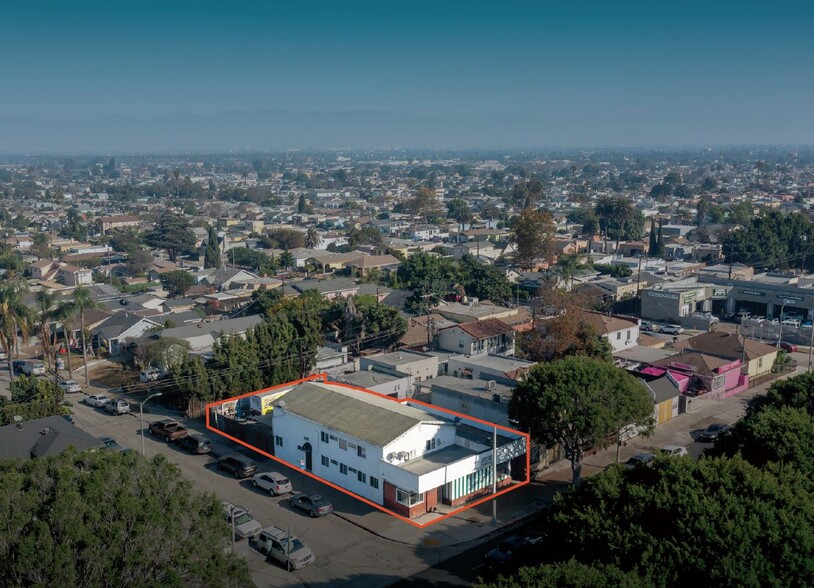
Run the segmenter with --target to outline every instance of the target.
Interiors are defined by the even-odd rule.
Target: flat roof
[[[391,365],[401,365],[432,358],[432,356],[430,355],[408,350],[394,352],[378,355],[369,356],[363,359],[370,361],[374,361]]]
[[[408,460],[394,466],[407,472],[420,476],[429,473],[438,469],[479,453],[480,452],[457,445],[451,445],[424,455],[421,458]]]

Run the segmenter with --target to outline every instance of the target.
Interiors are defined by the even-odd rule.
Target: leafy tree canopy
[[[98,586],[110,584],[137,586],[252,586],[244,560],[224,552],[230,532],[224,520],[222,506],[215,496],[196,493],[174,465],[161,455],[148,462],[136,453],[91,452],[79,453],[70,451],[56,457],[0,461],[0,505],[0,517],[4,522],[4,541],[0,543],[0,575],[9,586]]]
[[[161,275],[161,281],[162,285],[167,291],[171,298],[180,297],[184,296],[189,289],[195,284],[195,277],[191,275],[188,271],[182,270],[172,270]]]
[[[154,228],[144,235],[144,242],[152,247],[166,250],[171,261],[175,261],[177,255],[191,251],[194,247],[196,239],[189,222],[182,216],[175,214],[162,214],[156,221]]]

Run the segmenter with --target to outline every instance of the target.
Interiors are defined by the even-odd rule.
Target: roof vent
[[[42,435],[46,435],[52,432],[52,431],[50,427],[45,427],[44,429],[40,431],[41,436]]]

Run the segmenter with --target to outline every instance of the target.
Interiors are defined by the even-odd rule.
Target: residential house
[[[639,319],[633,319],[591,311],[579,310],[579,320],[592,326],[598,336],[603,337],[611,344],[614,353],[636,346],[639,340]]]
[[[446,373],[458,378],[481,380],[492,380],[508,386],[515,386],[518,382],[523,380],[528,372],[536,363],[516,358],[497,355],[480,355],[472,357],[461,355],[455,355],[447,360]]]
[[[452,326],[439,331],[437,339],[439,349],[470,355],[494,354],[501,355],[514,355],[515,333],[512,327],[498,319],[486,319]]]
[[[105,234],[109,233],[111,230],[129,227],[138,227],[141,222],[139,216],[127,215],[119,215],[117,216],[105,216],[98,219],[100,226],[101,232]]]
[[[119,355],[122,351],[122,346],[129,341],[139,338],[151,329],[159,327],[161,323],[157,320],[153,320],[127,312],[118,312],[111,316],[94,329],[90,330],[94,347],[105,350],[111,355]]]
[[[36,419],[28,420],[0,427],[0,458],[9,459],[25,459],[55,456],[72,447],[81,451],[100,447],[102,442],[79,427],[67,421],[61,416],[52,416]]]
[[[211,354],[215,342],[223,336],[244,336],[247,331],[262,322],[263,318],[258,315],[250,315],[235,318],[212,321],[201,322],[194,324],[188,324],[166,329],[160,332],[159,336],[179,339],[187,341],[190,345],[190,352],[205,356]]]
[[[317,290],[325,299],[330,300],[341,297],[345,298],[356,295],[359,290],[359,285],[355,284],[352,280],[345,278],[334,278],[326,280],[308,279],[290,283],[297,292],[302,293],[310,289]]]
[[[508,406],[512,396],[516,382],[511,385],[499,383],[494,380],[470,380],[442,374],[429,383],[431,391],[431,404],[442,407],[469,416],[504,426],[511,427],[508,412]]]
[[[721,331],[703,333],[674,343],[672,346],[674,350],[690,349],[698,352],[731,360],[740,359],[743,363],[742,373],[752,378],[763,376],[770,374],[778,353],[778,348],[746,337]]]
[[[654,401],[654,412],[653,416],[656,424],[662,424],[676,417],[679,413],[679,401],[680,393],[674,381],[666,374],[650,381],[644,381]]]

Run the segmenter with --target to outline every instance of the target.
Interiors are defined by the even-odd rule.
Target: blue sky
[[[3,5],[0,45],[0,116],[57,119],[92,118],[116,114],[150,116],[179,112],[204,113],[272,108],[296,110],[376,110],[444,117],[495,113],[588,124],[603,120],[635,120],[637,136],[650,125],[753,125],[762,132],[775,132],[769,142],[782,141],[802,124],[813,132],[814,38],[810,30],[814,9],[813,2],[664,2],[588,1],[488,2],[303,1],[289,2],[196,1],[12,2]]]

